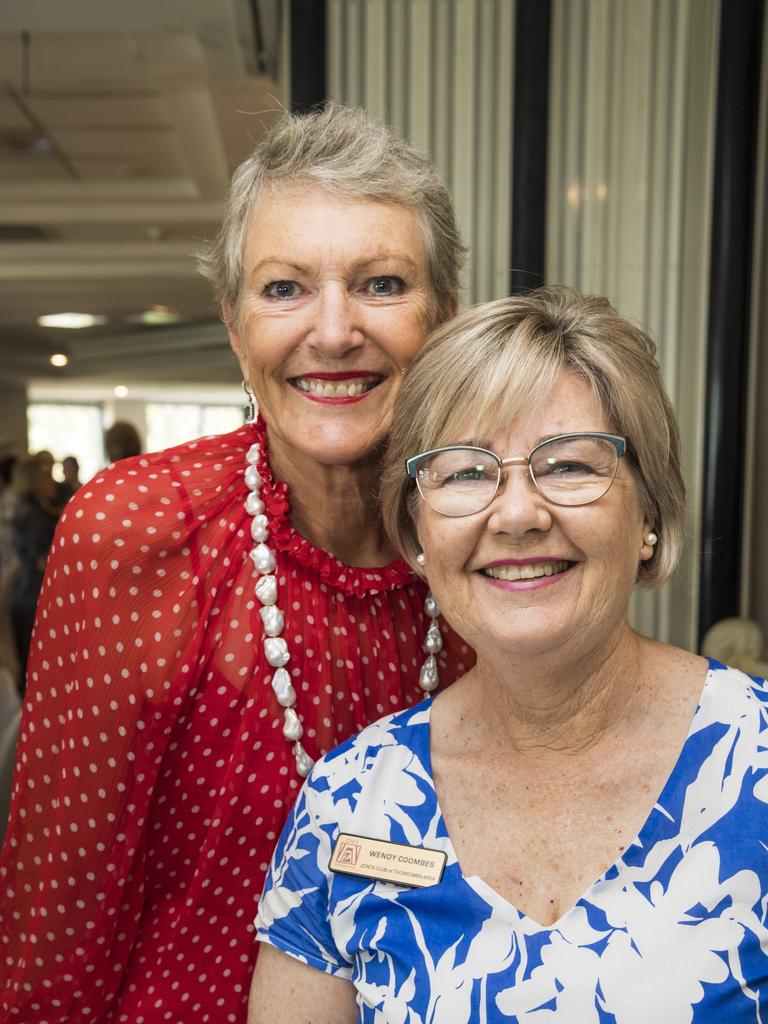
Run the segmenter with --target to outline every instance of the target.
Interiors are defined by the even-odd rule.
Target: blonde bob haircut
[[[474,437],[492,435],[523,415],[544,405],[561,370],[578,375],[591,387],[614,432],[630,439],[631,450],[625,458],[635,475],[644,516],[658,537],[652,558],[639,564],[638,583],[649,588],[663,582],[676,567],[682,546],[685,493],[679,458],[679,434],[672,407],[662,382],[653,341],[643,330],[621,317],[606,299],[557,288],[543,288],[525,295],[502,299],[474,307],[436,330],[408,370],[397,399],[382,481],[381,498],[386,531],[412,566],[419,550],[415,518],[419,496],[404,470],[404,460],[421,452],[458,441],[469,429]]]
[[[243,253],[247,231],[255,208],[262,199],[308,188],[321,188],[336,197],[356,201],[369,200],[394,204],[414,211],[422,232],[433,299],[432,326],[445,320],[455,312],[459,288],[459,276],[465,253],[456,223],[451,197],[429,160],[403,140],[393,130],[371,117],[366,111],[329,102],[308,113],[296,115],[286,112],[234,173],[222,226],[215,240],[198,254],[198,268],[211,284],[226,321],[237,322],[243,287]]]

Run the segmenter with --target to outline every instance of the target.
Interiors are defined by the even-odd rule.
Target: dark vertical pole
[[[327,97],[326,64],[326,0],[290,0],[290,38],[292,111],[303,112],[324,101]]]
[[[545,261],[546,197],[551,5],[550,0],[517,0],[514,61],[513,168],[511,269],[509,282],[510,294],[529,290],[543,283]]]
[[[743,517],[744,449],[746,430],[746,376],[748,360],[757,127],[764,0],[726,0],[721,13],[713,202],[707,371],[699,626],[699,639],[720,619],[738,614]]]

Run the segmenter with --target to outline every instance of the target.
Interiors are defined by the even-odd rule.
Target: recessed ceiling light
[[[128,394],[128,388],[122,385],[114,386],[113,392],[114,396],[118,398],[125,398]]]
[[[68,364],[69,360],[67,355],[63,353],[55,353],[50,356],[50,362],[53,366],[60,367],[66,366]]]
[[[44,315],[37,318],[38,325],[45,327],[53,327],[69,329],[80,329],[103,324],[108,320],[105,316],[78,312],[66,312]]]
[[[178,324],[181,318],[181,314],[178,309],[174,309],[170,306],[151,306],[139,314],[141,323],[150,325],[154,327],[160,327],[164,324]]]

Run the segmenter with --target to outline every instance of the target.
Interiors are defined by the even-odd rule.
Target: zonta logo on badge
[[[335,859],[337,864],[353,866],[357,864],[359,858],[361,847],[359,842],[354,839],[345,837],[340,841],[338,850]]]

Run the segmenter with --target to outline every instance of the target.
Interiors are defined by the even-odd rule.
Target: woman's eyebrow
[[[274,256],[266,256],[255,264],[251,269],[252,276],[267,266],[272,265],[289,268],[299,273],[307,273],[307,268],[284,257]]]
[[[407,254],[400,252],[383,250],[373,255],[353,262],[349,268],[354,272],[359,272],[377,263],[389,261],[404,263],[408,265],[411,269],[416,269],[416,264]]]
[[[356,274],[378,263],[390,261],[406,264],[410,269],[415,270],[417,265],[413,259],[405,253],[382,250],[372,255],[353,261],[349,266],[347,272],[351,274]],[[300,274],[308,274],[312,271],[307,267],[283,256],[269,255],[259,260],[251,269],[251,276],[261,272],[265,267],[276,266],[289,269]]]

